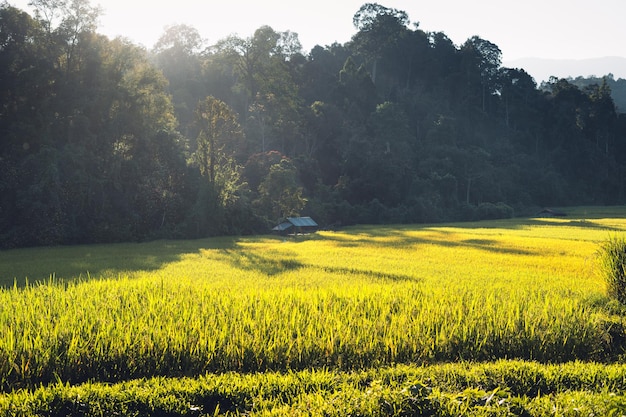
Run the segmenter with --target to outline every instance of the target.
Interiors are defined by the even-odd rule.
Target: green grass
[[[599,262],[599,270],[606,282],[608,295],[614,298],[622,304],[626,303],[626,238],[622,237],[611,237],[602,244],[598,252]]]
[[[608,376],[626,372],[619,363],[626,347],[624,307],[608,298],[606,284],[598,272],[597,250],[607,238],[626,232],[626,207],[569,209],[569,217],[418,226],[364,226],[294,238],[258,237],[27,249],[0,252],[0,360],[0,416],[20,401],[51,407],[60,400],[59,415],[97,415],[98,405],[85,406],[93,413],[64,412],[69,397],[93,398],[94,404],[116,404],[116,395],[145,405],[133,381],[156,381],[172,403],[171,415],[197,415],[201,410],[175,388],[184,381],[212,398],[205,385],[213,378],[226,378],[225,386],[262,384],[263,378],[300,378],[292,393],[287,386],[279,401],[246,388],[223,404],[233,412],[254,412],[258,415],[305,414],[307,409],[325,410],[331,415],[403,415],[419,406],[446,415],[468,415],[470,408],[483,407],[471,415],[503,415],[517,406],[533,415],[551,415],[546,411],[581,403],[590,386],[580,382],[589,379],[603,389],[592,389],[590,408],[600,416],[611,410],[598,404],[623,404],[623,387]],[[341,388],[296,391],[298,386],[321,375],[341,382]],[[552,385],[544,381],[555,366],[572,380]],[[519,378],[538,378],[532,391],[517,388]],[[449,385],[438,376],[443,368],[449,378],[474,379]],[[403,384],[391,383],[383,376],[396,372]],[[488,372],[496,372],[491,383],[475,379]],[[330,397],[343,412],[331,413]],[[366,373],[365,383],[349,379]],[[143,410],[138,415],[163,415]]]
[[[249,374],[210,374],[196,378],[151,378],[113,384],[89,383],[76,386],[56,384],[31,391],[22,390],[0,396],[0,415],[93,416],[113,415],[132,416],[197,416],[201,415],[296,416],[569,416],[621,416],[626,408],[626,398],[623,394],[626,387],[626,366],[589,363],[572,363],[557,365],[544,365],[533,362],[511,361],[497,361],[492,363],[479,364],[465,363],[432,365],[427,367],[405,365],[349,372],[314,370],[280,373],[272,372]]]

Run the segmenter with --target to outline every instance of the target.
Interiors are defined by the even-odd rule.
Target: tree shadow
[[[317,266],[311,265],[311,267],[334,274],[347,275],[364,275],[376,279],[396,281],[409,281],[416,282],[421,280],[420,278],[405,274],[391,273],[382,271],[368,270],[357,268],[334,267],[324,266]]]
[[[626,228],[623,228],[601,224],[600,222],[586,219],[575,219],[558,221],[550,218],[545,218],[541,219],[531,219],[524,222],[525,225],[530,226],[541,226],[572,227],[588,229],[593,229],[619,232],[620,231],[626,231]]]
[[[454,229],[464,230],[481,229],[522,230],[537,227],[565,227],[589,229],[611,232],[626,232],[626,227],[603,224],[600,220],[608,217],[600,212],[592,212],[590,218],[536,217],[451,223],[414,225],[355,226],[343,229],[349,236],[344,237],[339,234],[326,234],[326,238],[336,241],[338,245],[345,247],[357,246],[363,244],[378,246],[386,246],[390,244],[406,245],[406,246],[423,244],[438,245],[448,247],[470,247],[488,252],[519,255],[535,255],[539,252],[513,247],[506,247],[496,240],[484,239],[477,239],[455,240],[449,236],[455,233]],[[611,217],[619,218],[620,216],[612,212]]]
[[[221,251],[227,258],[231,266],[238,269],[248,271],[254,271],[259,272],[267,276],[273,276],[288,271],[300,269],[305,266],[291,254],[275,253],[271,256],[263,256],[245,249],[235,247],[231,249],[224,249]]]
[[[294,271],[305,268],[327,273],[352,276],[359,275],[364,275],[376,279],[380,279],[398,281],[416,281],[418,278],[405,274],[392,273],[384,271],[351,267],[332,266],[312,263],[304,263],[297,259],[297,252],[285,250],[275,251],[264,251],[260,254],[253,251],[236,246],[235,248],[229,249],[224,249],[220,252],[226,256],[231,266],[238,269],[246,271],[254,271],[270,277],[286,272]],[[325,241],[332,240],[325,236],[319,235],[315,236],[312,235],[305,239],[309,241],[314,240]]]
[[[0,251],[0,287],[23,286],[27,281],[31,283],[44,281],[53,277],[60,280],[107,278],[129,275],[143,271],[156,271],[170,263],[179,261],[185,254],[197,254],[204,250],[216,249],[222,252],[233,267],[244,270],[253,270],[269,276],[304,268],[319,268],[342,274],[367,274],[380,278],[400,280],[415,280],[415,277],[398,274],[388,274],[378,271],[367,271],[356,268],[326,267],[310,264],[305,264],[298,260],[295,252],[276,251],[268,255],[242,247],[240,237],[221,237],[195,240],[164,240],[142,243],[68,246],[19,249]],[[530,250],[507,246],[496,240],[482,238],[454,239],[454,229],[466,230],[471,229],[502,229],[517,230],[534,227],[573,227],[620,232],[626,229],[618,226],[606,225],[597,220],[552,218],[527,218],[465,223],[389,226],[361,226],[349,227],[339,232],[319,232],[314,234],[285,237],[277,236],[257,237],[253,240],[263,239],[277,243],[281,241],[296,243],[316,241],[331,241],[338,249],[363,246],[413,248],[418,249],[420,245],[435,245],[454,248],[468,247],[487,252],[518,255],[537,255]]]
[[[351,234],[345,237],[338,234],[332,235],[325,235],[326,239],[333,240],[339,247],[353,247],[361,244],[365,244],[376,247],[400,246],[407,247],[419,247],[419,245],[434,245],[453,248],[469,247],[479,250],[495,253],[519,255],[536,255],[538,252],[512,247],[504,247],[501,242],[491,239],[476,239],[454,240],[449,237],[454,233],[448,230],[432,229],[428,227],[421,228],[417,227],[412,229],[407,230],[406,226],[396,229],[385,226],[382,226],[374,231],[366,233],[360,232],[356,238]],[[424,234],[420,236],[415,235],[416,232]]]
[[[236,246],[237,237],[191,240],[163,240],[141,243],[129,243],[28,248],[0,251],[0,287],[22,286],[52,279],[67,281],[106,278],[116,278],[122,275],[131,275],[138,272],[159,270],[167,264],[178,261],[186,254],[194,254],[206,249],[223,249]]]

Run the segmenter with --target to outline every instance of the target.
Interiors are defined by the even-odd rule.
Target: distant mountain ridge
[[[566,78],[589,77],[591,76],[602,77],[609,74],[613,74],[615,80],[621,78],[626,80],[626,57],[610,56],[605,57],[584,59],[568,59],[530,58],[522,58],[503,62],[503,67],[524,69],[528,73],[534,78],[538,85],[543,81],[548,81],[551,76],[555,76],[559,78]]]

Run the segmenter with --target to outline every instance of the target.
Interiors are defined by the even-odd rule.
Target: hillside
[[[0,50],[0,124],[0,248],[140,241],[265,233],[287,216],[311,216],[323,227],[363,224],[406,224],[505,218],[534,211],[537,207],[561,205],[613,205],[626,203],[626,116],[617,114],[611,93],[605,84],[580,87],[566,78],[554,81],[540,88],[525,70],[502,67],[502,50],[489,40],[474,36],[457,46],[443,32],[428,33],[411,24],[406,12],[367,2],[354,15],[355,34],[349,42],[303,51],[296,34],[262,26],[247,36],[235,35],[206,46],[195,29],[185,25],[170,26],[151,52],[125,39],[109,39],[96,32],[99,9],[85,0],[51,12],[60,13],[51,22],[1,3],[0,11],[3,39]],[[56,2],[40,2],[42,7],[56,7]]]

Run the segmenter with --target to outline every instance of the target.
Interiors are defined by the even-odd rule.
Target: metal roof
[[[297,227],[316,227],[319,225],[310,217],[288,217],[287,221]]]
[[[281,232],[293,226],[293,224],[289,222],[284,222],[274,227],[272,230],[277,231],[281,231]]]

